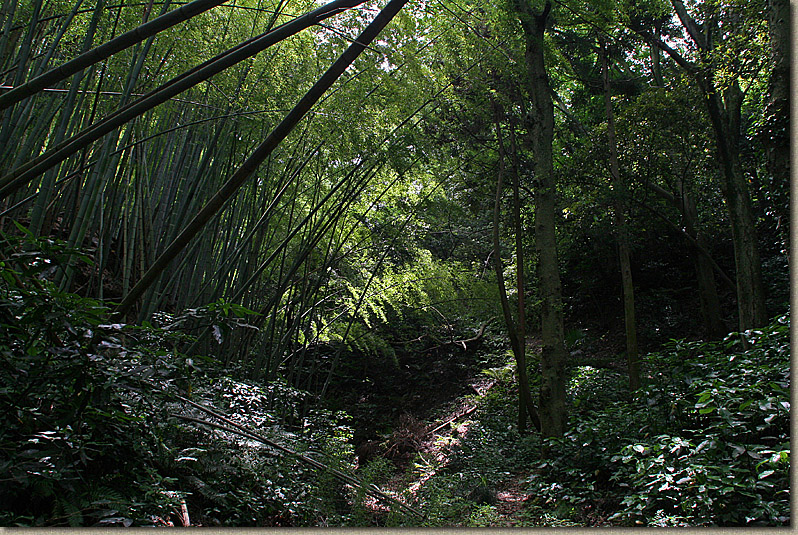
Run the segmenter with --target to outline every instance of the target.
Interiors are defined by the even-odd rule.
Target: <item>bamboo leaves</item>
[[[31,96],[41,90],[89,67],[164,30],[221,4],[227,0],[195,0],[193,1],[121,35],[99,46],[85,52],[76,58],[46,72],[0,96],[0,111]]]
[[[173,259],[233,195],[244,182],[291,131],[329,87],[334,83],[403,6],[406,0],[392,0],[357,39],[304,96],[294,108],[211,199],[153,264],[114,311],[119,314],[125,313]]]
[[[334,0],[334,1],[282,25],[275,29],[239,45],[205,62],[192,70],[177,77],[135,101],[123,107],[108,117],[66,140],[53,149],[17,168],[0,179],[0,198],[4,198],[44,171],[64,160],[103,136],[162,103],[240,62],[344,9],[360,4],[363,0]]]

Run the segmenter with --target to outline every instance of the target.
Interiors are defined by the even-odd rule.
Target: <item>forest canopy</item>
[[[192,0],[3,0],[0,9],[0,525],[9,526],[789,526],[790,316],[789,122],[790,6],[786,0],[499,0]]]

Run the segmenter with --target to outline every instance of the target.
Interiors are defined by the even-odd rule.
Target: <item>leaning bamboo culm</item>
[[[182,414],[172,414],[172,416],[188,421],[211,427],[258,441],[317,469],[327,471],[339,480],[356,488],[363,489],[367,494],[396,506],[408,513],[420,518],[424,517],[421,512],[382,491],[374,484],[364,485],[359,479],[352,475],[328,466],[317,460],[301,454],[244,427],[216,411],[180,396],[181,401],[223,422],[222,424]]]

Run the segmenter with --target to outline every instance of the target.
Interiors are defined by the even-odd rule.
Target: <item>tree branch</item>
[[[702,34],[700,26],[688,13],[684,4],[681,0],[670,0],[680,20],[690,36],[699,47],[704,51],[708,51],[708,44],[705,36]]]
[[[651,32],[637,28],[632,28],[633,31],[645,39],[657,46],[661,50],[668,54],[673,60],[687,72],[692,75],[697,74],[700,70],[694,63],[687,59],[674,49],[657,37],[652,34]]]
[[[637,200],[636,202],[651,212],[656,216],[661,219],[669,226],[688,240],[698,253],[706,257],[725,285],[736,294],[736,285],[720,266],[717,263],[708,251],[683,229],[671,221],[666,216],[644,202]]]

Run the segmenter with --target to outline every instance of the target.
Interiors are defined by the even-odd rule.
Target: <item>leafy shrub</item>
[[[628,388],[625,388],[628,382],[622,375],[611,370],[586,366],[580,366],[573,369],[567,389],[567,397],[576,410],[582,405],[593,406],[605,404],[609,402],[619,401],[628,397]]]
[[[140,468],[152,415],[158,411],[149,411],[156,397],[175,387],[183,365],[165,352],[142,344],[132,351],[120,325],[103,324],[108,310],[99,302],[59,291],[53,284],[26,269],[16,270],[10,262],[1,262],[0,267],[0,471],[0,501],[6,505],[2,521],[7,524],[42,525],[131,524],[133,520],[120,513],[122,503],[132,503],[116,490],[129,484],[131,474]],[[29,266],[50,266],[51,256],[29,252],[28,256],[44,259],[23,264]],[[95,485],[102,479],[108,486]]]
[[[601,375],[579,369],[569,390],[574,402],[571,427],[563,439],[551,440],[550,449],[556,455],[537,466],[538,472],[530,480],[538,504],[573,504],[570,514],[581,514],[579,510],[604,510],[602,516],[624,524],[671,526],[682,525],[781,525],[789,522],[789,317],[781,316],[766,328],[732,335],[717,343],[673,341],[662,351],[645,357],[652,378],[633,400],[619,400],[623,383],[617,382],[613,394],[596,398]],[[606,375],[603,379],[612,392],[613,380]]]
[[[663,355],[654,356],[653,361],[669,367],[670,375],[662,390],[654,393],[659,401],[668,398],[674,433],[660,435],[647,442],[627,445],[619,456],[620,461],[636,465],[629,482],[639,493],[630,494],[623,503],[632,509],[631,516],[642,516],[660,511],[681,515],[692,524],[717,524],[730,525],[755,524],[778,525],[789,521],[789,318],[783,315],[766,328],[730,336],[718,343],[674,342]]]

